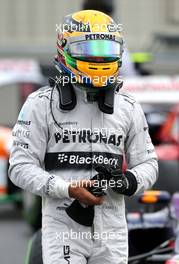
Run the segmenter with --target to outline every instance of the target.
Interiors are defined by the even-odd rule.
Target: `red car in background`
[[[155,136],[161,144],[156,145],[156,151],[158,155],[159,161],[159,166],[160,172],[159,170],[160,175],[159,179],[155,186],[157,188],[168,190],[172,193],[179,190],[179,104],[171,108],[171,109],[167,115],[166,119],[159,129]]]

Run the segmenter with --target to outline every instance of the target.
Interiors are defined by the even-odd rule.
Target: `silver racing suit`
[[[91,164],[101,164],[122,165],[124,156],[127,163],[127,168],[135,175],[138,185],[136,193],[142,192],[152,186],[157,179],[158,167],[155,151],[148,132],[148,127],[141,107],[130,95],[120,92],[115,95],[114,110],[113,115],[101,113],[96,102],[86,103],[82,94],[77,90],[77,105],[73,110],[66,112],[59,109],[58,91],[54,90],[52,105],[53,114],[59,126],[55,124],[50,108],[51,88],[45,87],[31,94],[23,106],[13,131],[13,144],[11,153],[9,174],[13,183],[26,190],[42,197],[42,244],[44,264],[61,264],[65,263],[80,264],[90,264],[127,263],[128,249],[127,228],[125,214],[124,197],[108,188],[104,203],[95,207],[95,215],[92,227],[83,226],[73,221],[66,213],[64,209],[74,201],[69,196],[68,191],[69,183],[76,180],[92,178],[96,173]]]

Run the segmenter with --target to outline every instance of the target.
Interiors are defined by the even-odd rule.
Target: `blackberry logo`
[[[101,154],[94,154],[91,156],[85,156],[77,154],[70,154],[68,155],[64,153],[59,153],[58,156],[58,160],[60,163],[64,163],[68,162],[70,164],[106,164],[117,165],[118,159],[110,157],[109,159]]]
[[[63,153],[62,154],[58,154],[58,159],[60,163],[62,163],[68,161],[68,156]]]
[[[60,152],[54,153],[47,153],[45,159],[45,166],[48,171],[56,169],[58,170],[63,169],[79,169],[77,170],[84,169],[91,169],[91,165],[94,164],[107,164],[115,166],[117,165],[122,168],[123,156],[121,155],[116,153],[100,152],[79,152],[75,151],[73,152],[64,152],[58,153]]]

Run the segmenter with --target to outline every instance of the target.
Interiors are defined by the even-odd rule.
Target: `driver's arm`
[[[60,197],[69,197],[68,189],[69,187],[69,183],[65,181],[58,176],[52,175],[45,171],[44,166],[44,159],[47,147],[48,137],[48,129],[46,109],[50,99],[46,96],[39,97],[39,90],[29,96],[27,100],[22,108],[20,113],[16,124],[13,130],[13,144],[10,157],[10,163],[9,174],[10,178],[14,184],[28,191],[41,196]]]
[[[130,129],[127,136],[126,141],[126,158],[128,170],[133,173],[137,181],[137,189],[135,193],[142,192],[147,189],[151,188],[157,179],[158,175],[158,165],[157,158],[154,147],[151,140],[148,130],[148,125],[145,118],[143,111],[140,105],[135,102],[132,107],[131,112],[132,119]]]

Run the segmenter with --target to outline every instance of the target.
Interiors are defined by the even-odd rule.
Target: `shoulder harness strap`
[[[114,100],[115,92],[119,92],[119,89],[122,87],[123,83],[122,81],[121,83],[120,83],[116,85],[114,85],[109,89],[101,91],[99,95],[98,102],[99,109],[103,112],[107,114],[113,114],[114,110]]]
[[[58,89],[59,97],[59,105],[60,109],[69,111],[74,109],[76,105],[77,102],[76,97],[74,90],[74,89],[71,83],[65,83],[63,86],[58,83],[57,84],[53,78],[50,78],[49,81],[51,87],[54,87],[56,84],[57,91]]]
[[[63,86],[59,84],[57,84],[53,78],[50,78],[49,81],[50,86],[53,87],[56,85],[59,95],[59,105],[60,109],[69,111],[74,109],[77,103],[76,95],[73,87],[71,83],[65,83]],[[114,85],[109,89],[101,91],[99,93],[98,100],[97,98],[98,102],[99,109],[103,112],[107,114],[113,114],[114,108],[114,98],[115,92],[119,90],[121,87],[119,89],[119,85]]]

